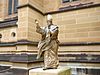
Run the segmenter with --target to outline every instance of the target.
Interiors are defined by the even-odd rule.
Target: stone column
[[[33,64],[32,61],[34,62],[35,58],[36,57],[32,57],[29,53],[30,53],[34,56],[34,52],[36,54],[37,49],[36,42],[40,39],[40,35],[37,33],[36,33],[35,29],[36,31],[35,26],[36,28],[35,19],[37,19],[38,20],[40,25],[43,25],[43,19],[44,17],[42,11],[42,0],[19,0],[18,7],[18,22],[17,37],[17,50],[16,55],[12,58],[14,62],[12,67],[14,68],[18,67],[19,68],[23,68],[28,69],[33,67],[35,66],[32,66],[34,63]],[[30,62],[32,63],[30,64],[28,64],[28,62]]]
[[[38,20],[40,25],[42,26],[43,24],[43,17],[44,19],[43,12],[43,8],[42,10],[43,6],[43,0],[38,1],[36,0],[26,0],[22,1],[24,0],[19,0],[18,15],[18,27],[17,34],[17,38],[18,42],[22,45],[19,45],[17,47],[18,51],[32,51],[36,50],[36,46],[34,50],[34,46],[29,46],[30,42],[32,43],[30,44],[35,43],[40,39],[40,35],[37,33],[36,32],[36,28],[35,19],[37,19]],[[24,43],[27,42],[26,46]],[[23,45],[24,44],[24,47]],[[20,47],[21,46],[23,47]]]

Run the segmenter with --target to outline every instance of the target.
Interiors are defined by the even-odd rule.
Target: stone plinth
[[[33,69],[29,71],[29,75],[71,75],[71,69],[69,68],[62,68],[64,67],[56,69],[43,70],[43,68],[39,68]]]

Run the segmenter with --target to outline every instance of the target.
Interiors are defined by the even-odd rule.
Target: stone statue
[[[47,17],[47,26],[45,27],[40,27],[38,22],[36,19],[35,22],[37,26],[36,27],[36,32],[42,35],[42,39],[41,40],[38,44],[38,49],[39,49],[38,53],[37,58],[38,59],[43,56],[44,56],[44,66],[43,70],[50,69],[56,69],[57,68],[59,64],[58,55],[58,47],[59,43],[58,39],[58,35],[59,29],[58,31],[58,26],[53,24],[52,21],[52,17],[53,16],[49,15]]]

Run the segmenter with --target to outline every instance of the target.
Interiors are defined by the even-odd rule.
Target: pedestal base
[[[61,67],[57,69],[53,69],[43,70],[43,68],[39,68],[33,69],[29,71],[29,75],[71,75],[71,69],[69,68]]]

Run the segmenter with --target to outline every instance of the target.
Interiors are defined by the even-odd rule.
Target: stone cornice
[[[100,3],[96,4],[92,3],[94,2],[89,2],[91,3],[82,4],[71,6],[70,6],[59,8],[59,10],[55,11],[46,12],[44,13],[30,4],[26,4],[18,6],[18,9],[26,7],[29,7],[34,10],[45,16],[45,15],[50,14],[54,14],[64,12],[71,11],[75,10],[88,8],[95,7],[99,7],[100,5]]]
[[[48,12],[44,13],[38,9],[33,6],[29,4],[25,4],[25,5],[18,6],[18,9],[25,7],[29,7],[34,10],[45,16],[45,15],[50,14],[54,14],[64,12],[71,11],[75,10],[88,8],[95,7],[99,7],[100,6],[100,2],[99,4],[94,4],[92,3],[87,5],[83,4],[78,5],[74,6],[71,6],[59,8],[59,10],[55,11]],[[0,28],[4,28],[9,27],[17,26],[16,22],[18,21],[18,16],[15,16],[17,17],[7,19],[3,21],[0,22]]]
[[[30,45],[37,46],[38,42],[34,41],[24,40],[25,39],[21,40],[18,40],[16,43],[16,45]]]
[[[61,46],[91,46],[96,45],[100,45],[100,42],[65,42],[58,44]]]
[[[36,58],[37,55],[35,54],[0,54],[0,61],[12,62],[19,63],[28,63],[26,64],[30,63],[34,63],[43,62],[43,59],[42,58],[38,60]],[[66,62],[79,63],[96,63],[100,64],[100,55],[93,55],[91,54],[91,56],[97,58],[95,59],[88,60],[83,58],[81,57],[86,57],[86,58],[90,56],[90,55],[80,55],[82,54],[78,55],[74,54],[73,55],[69,55],[65,54],[67,55],[64,54],[62,55],[57,55],[61,58],[59,58],[60,62]],[[80,57],[80,59],[67,60],[66,58],[64,59],[60,59],[65,57]]]
[[[18,16],[15,17],[4,19],[4,21],[0,21],[0,23],[10,22],[13,21],[17,21],[18,20]]]
[[[9,47],[16,46],[16,42],[0,42],[0,47]]]
[[[23,39],[24,40],[19,40],[16,42],[2,42],[0,43],[0,47],[9,46],[23,45],[28,45],[37,46],[38,44],[38,42],[36,41],[31,41]],[[58,45],[61,46],[91,46],[100,45],[100,42],[62,42]]]
[[[18,20],[18,16],[16,17],[10,18],[3,20],[5,21],[0,21],[0,28],[5,28],[17,26],[17,24],[16,24]]]
[[[28,45],[37,46],[38,42],[33,41],[35,42],[27,40],[19,40],[16,42],[0,42],[0,47],[6,47],[10,46],[23,45]]]
[[[23,4],[25,5],[21,5],[16,8],[20,9],[26,7],[28,7],[38,12],[43,15],[44,15],[44,13],[35,7],[30,4]]]

